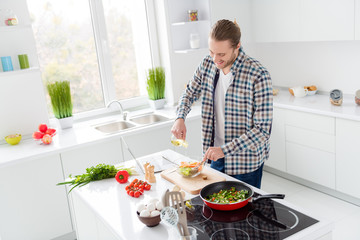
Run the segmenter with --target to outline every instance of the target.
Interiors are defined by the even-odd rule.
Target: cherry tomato
[[[134,197],[137,198],[142,194],[138,191],[137,191],[135,192],[134,193]]]
[[[130,190],[129,195],[132,197],[134,197],[134,191],[132,190]]]
[[[145,190],[147,190],[147,191],[151,189],[151,185],[150,184],[146,184],[148,185],[145,185]]]

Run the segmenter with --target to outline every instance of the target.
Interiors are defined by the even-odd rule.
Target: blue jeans
[[[265,164],[262,164],[258,169],[252,172],[244,174],[230,175],[230,176],[235,178],[239,180],[249,184],[255,187],[260,189],[263,170],[263,165]],[[211,167],[219,171],[224,173],[225,168],[224,163],[224,158],[221,158],[216,161],[212,161],[211,163]]]

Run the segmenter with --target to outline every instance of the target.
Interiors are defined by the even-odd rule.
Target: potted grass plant
[[[54,115],[58,120],[61,128],[64,129],[69,128],[73,126],[73,118],[72,113],[73,107],[70,89],[70,82],[68,81],[54,81],[56,82],[49,83],[47,84],[47,88],[49,95],[51,99],[51,103]]]
[[[150,68],[147,73],[147,90],[150,104],[153,109],[160,109],[164,107],[165,103],[165,72],[163,67],[157,67],[155,68]]]

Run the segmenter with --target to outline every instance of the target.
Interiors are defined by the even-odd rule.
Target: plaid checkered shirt
[[[272,83],[271,78],[267,70],[256,60],[246,55],[241,46],[238,56],[232,66],[231,71],[233,75],[233,80],[226,93],[225,100],[225,144],[221,148],[225,156],[225,173],[231,175],[248,173],[256,170],[268,159],[270,147],[269,141],[272,123],[273,106]],[[201,115],[202,117],[202,136],[203,154],[211,145],[213,128],[214,124],[213,112],[214,102],[213,104],[214,82],[217,69],[211,57],[206,56],[196,70],[193,79],[190,80],[180,100],[178,108],[177,117],[185,119],[190,110],[193,103],[201,97],[202,107]]]

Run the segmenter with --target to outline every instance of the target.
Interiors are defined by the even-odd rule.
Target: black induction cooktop
[[[190,200],[192,208],[187,210],[188,225],[195,228],[198,234],[197,239],[200,240],[210,239],[215,240],[246,240],[250,239],[267,240],[279,240],[284,239],[318,222],[319,221],[304,214],[270,199],[263,199],[253,203],[249,202],[246,206],[236,210],[230,211],[225,211],[215,210],[210,208],[204,204],[201,198],[198,196]],[[259,195],[255,193],[254,196]]]

